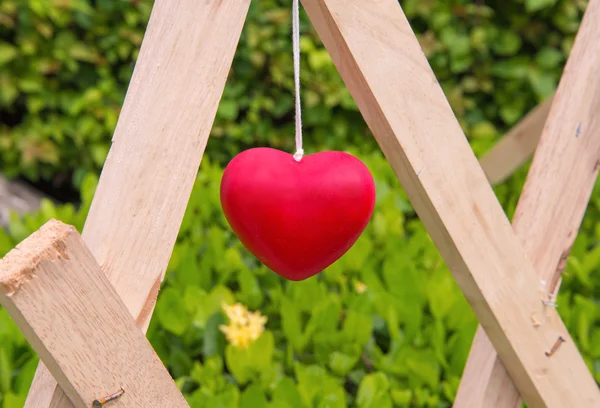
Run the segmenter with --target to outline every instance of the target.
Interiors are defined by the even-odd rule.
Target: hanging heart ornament
[[[271,148],[254,148],[240,153],[226,167],[221,184],[220,196],[223,211],[232,229],[246,248],[270,269],[287,279],[297,281],[306,279],[318,273],[336,261],[354,244],[369,222],[375,203],[375,185],[369,169],[358,159],[350,154],[334,151],[322,152],[305,156],[298,162],[291,154]]]

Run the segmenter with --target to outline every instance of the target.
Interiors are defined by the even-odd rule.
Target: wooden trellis
[[[591,0],[546,121],[535,156],[512,226],[501,208],[442,91],[397,0],[303,0],[303,6],[384,153],[481,324],[472,349],[455,405],[459,407],[515,407],[521,397],[532,407],[600,407],[600,391],[546,292],[554,293],[596,179],[600,162],[600,139],[598,117],[600,106],[600,27],[600,0]],[[42,359],[25,407],[89,407],[101,396],[125,389],[125,393],[109,404],[114,407],[186,407],[186,403],[144,336],[190,194],[251,0],[157,0],[99,184],[81,238],[73,228],[52,220],[7,255],[0,263],[0,300]],[[565,340],[555,352],[549,353],[560,337]]]

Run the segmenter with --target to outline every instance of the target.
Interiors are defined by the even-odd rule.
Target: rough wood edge
[[[59,259],[65,256],[65,248],[61,247],[66,237],[76,231],[74,227],[69,226],[65,226],[61,223],[54,221],[49,221],[25,240],[20,243],[2,258],[0,258],[0,292],[9,297],[18,292],[22,285],[35,278],[35,272],[41,262]]]
[[[92,406],[93,401],[124,387],[127,393],[111,404],[114,408],[136,406],[189,407],[170,375],[93,257],[75,228],[52,219],[0,260],[0,303],[19,327],[29,342],[64,390],[73,406],[82,408]]]

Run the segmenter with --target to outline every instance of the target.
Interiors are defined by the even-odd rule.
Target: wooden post
[[[553,97],[550,97],[531,111],[505,135],[488,151],[481,157],[480,163],[489,181],[492,185],[499,184],[505,180],[511,175],[531,157],[535,151],[541,135],[549,112]]]
[[[532,407],[585,407],[600,406],[600,391],[555,309],[544,306],[538,278],[472,151],[439,85],[397,0],[379,0],[366,6],[363,0],[303,0],[303,5],[369,126],[431,236],[497,351],[524,399]],[[560,336],[567,340],[550,358],[546,355]]]
[[[110,407],[159,407],[170,408],[189,407],[187,403],[141,330],[136,325],[134,320],[75,229],[57,221],[50,221],[7,254],[0,262],[0,302],[19,326],[29,342],[61,385],[75,407],[89,408],[95,400],[123,389],[125,393],[112,403]]]
[[[251,0],[209,1],[187,0],[156,1],[110,149],[82,235],[87,245],[139,326],[145,331],[152,315],[158,293],[177,236],[232,62]],[[26,408],[64,407],[64,401],[49,372],[40,363],[26,403]]]
[[[513,226],[537,272],[540,280],[547,282],[545,289],[551,294],[555,295],[572,246],[575,239],[596,181],[600,164],[600,81],[597,77],[600,70],[600,44],[597,40],[600,35],[600,1],[592,0],[588,6],[558,89],[513,220]],[[476,335],[455,402],[455,408],[486,407],[513,408],[521,406],[521,398],[481,326]]]

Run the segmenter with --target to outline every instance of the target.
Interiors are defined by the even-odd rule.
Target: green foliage
[[[58,183],[72,175],[70,182],[78,189],[86,172],[97,173],[104,162],[149,16],[152,1],[97,0],[49,1],[3,0],[0,5],[0,171],[7,175],[21,175],[33,180],[40,178]],[[555,88],[586,4],[585,0],[519,0],[475,2],[471,0],[402,0],[402,5],[445,92],[476,152],[480,153],[497,137],[538,102],[550,95]],[[291,151],[293,147],[293,69],[291,47],[290,0],[261,0],[252,3],[207,148],[208,156],[222,165],[243,148],[266,145]],[[376,150],[376,146],[352,98],[306,16],[302,13],[302,69],[303,115],[308,152],[357,145],[364,152]]]
[[[87,170],[100,168],[104,161],[132,70],[132,63],[137,55],[151,7],[150,1],[143,2],[135,6],[129,1],[101,1],[75,0],[66,2],[37,0],[33,1],[5,0],[0,3],[0,114],[3,119],[0,125],[0,170],[9,175],[20,174],[34,180],[40,178],[51,179],[62,173],[77,170],[77,186]]]
[[[207,159],[202,164],[149,329],[149,339],[193,407],[281,407],[298,408],[321,407],[450,407],[458,386],[477,323],[470,308],[421,223],[415,215],[387,162],[377,153],[360,156],[374,173],[378,195],[373,219],[362,237],[346,255],[320,275],[301,282],[285,281],[259,263],[240,243],[228,227],[220,208],[218,193],[222,170]],[[600,381],[600,315],[597,308],[600,297],[600,228],[593,221],[599,217],[600,197],[594,193],[581,233],[574,246],[558,301],[560,312],[596,379]],[[0,393],[7,408],[24,398],[35,369],[37,358],[4,310],[0,311]],[[221,305],[240,302],[268,317],[264,333],[247,349],[241,349],[229,344],[219,327],[228,321]],[[53,216],[81,228],[88,205],[75,212],[70,206],[55,206],[48,202],[39,214],[13,219],[9,233],[0,232],[0,254],[4,253]],[[509,208],[524,178],[517,177],[497,190],[500,201]],[[96,179],[90,176],[84,181],[86,204],[92,196]]]

